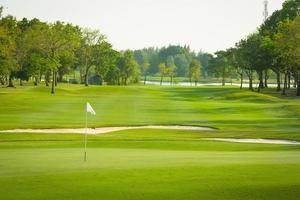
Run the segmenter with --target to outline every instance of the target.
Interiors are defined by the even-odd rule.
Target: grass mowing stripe
[[[110,86],[85,88],[79,85],[71,85],[59,84],[56,95],[49,95],[49,88],[41,86],[36,87],[0,88],[0,99],[4,106],[0,107],[0,129],[27,128],[84,127],[84,105],[86,100],[90,101],[97,113],[96,117],[90,118],[90,126],[114,126],[123,125],[174,124],[211,126],[219,128],[215,133],[192,131],[166,130],[129,130],[89,137],[88,162],[83,163],[83,135],[51,134],[0,134],[0,199],[11,200],[19,199],[32,200],[69,200],[95,199],[112,200],[122,200],[209,199],[236,200],[240,199],[253,200],[278,199],[296,200],[300,199],[300,147],[288,145],[245,144],[205,141],[200,140],[209,137],[287,139],[300,141],[299,126],[300,106],[297,98],[283,98],[266,90],[267,94],[260,94],[232,87],[143,87],[139,86],[119,87]]]

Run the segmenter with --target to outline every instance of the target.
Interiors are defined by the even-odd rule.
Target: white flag
[[[93,109],[91,105],[87,102],[87,106],[86,109],[88,110],[85,110],[93,115],[96,115],[96,113]]]

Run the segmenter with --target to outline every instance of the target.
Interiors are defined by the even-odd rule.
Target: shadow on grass
[[[173,100],[184,101],[193,101],[210,100],[233,101],[239,101],[251,103],[280,103],[282,99],[278,96],[274,96],[267,94],[259,93],[250,91],[245,89],[233,88],[223,87],[225,88],[208,87],[206,88],[163,88],[162,90],[167,93],[166,97]]]
[[[263,94],[269,95],[280,99],[289,100],[287,99],[296,100],[300,100],[300,97],[297,97],[296,94],[296,89],[294,88],[289,89],[286,91],[286,95],[282,95],[282,91],[277,91],[276,88],[264,88],[266,89],[262,89],[261,92]]]

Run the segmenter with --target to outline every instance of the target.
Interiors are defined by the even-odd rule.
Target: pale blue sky
[[[23,17],[32,18],[36,17],[44,21],[52,22],[58,20],[69,22],[80,26],[98,29],[107,36],[116,49],[136,49],[153,46],[162,46],[170,44],[188,44],[193,49],[197,51],[201,49],[205,51],[212,52],[231,47],[240,39],[256,29],[263,22],[263,0],[0,0],[0,4],[6,7],[5,14],[11,14],[15,16],[19,19]],[[277,9],[280,9],[284,0],[270,0],[269,7],[270,13]]]

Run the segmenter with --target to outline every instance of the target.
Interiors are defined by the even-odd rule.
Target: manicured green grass
[[[35,134],[0,134],[0,153],[0,192],[2,199],[76,199],[167,199],[284,199],[299,199],[300,195],[300,146],[282,145],[247,144],[201,141],[206,133],[186,131],[130,130],[96,136],[89,136],[88,162],[83,162],[83,135]]]
[[[300,109],[299,98],[283,98],[267,89],[263,95],[232,87],[201,87],[197,88],[132,86],[126,87],[93,87],[85,88],[79,85],[59,85],[57,93],[52,96],[44,86],[36,87],[0,88],[0,129],[27,128],[84,127],[85,102],[89,100],[98,114],[94,117],[89,117],[90,126],[140,125],[155,124],[173,124],[211,126],[219,129],[215,131],[154,130],[148,129],[131,130],[88,136],[88,161],[83,163],[83,135],[63,134],[34,134],[0,133],[0,199],[57,200],[74,200],[87,199],[120,200],[187,199],[218,199],[222,200],[257,199],[278,199],[300,200],[300,145],[249,144],[206,141],[202,138],[218,137],[287,139],[300,141]]]
[[[201,87],[197,88],[181,87],[138,86],[120,87],[105,87],[93,86],[86,88],[80,85],[59,85],[56,95],[49,94],[49,89],[43,86],[12,89],[0,88],[0,95],[1,105],[0,110],[0,129],[25,128],[43,128],[66,127],[84,127],[85,111],[85,102],[89,101],[97,112],[96,117],[89,117],[90,126],[142,125],[149,124],[178,124],[189,125],[212,126],[224,130],[235,130],[252,131],[255,129],[261,128],[267,131],[298,131],[300,127],[299,119],[300,113],[299,101],[295,99],[283,99],[272,95],[260,94],[243,90],[242,91],[235,87]]]

